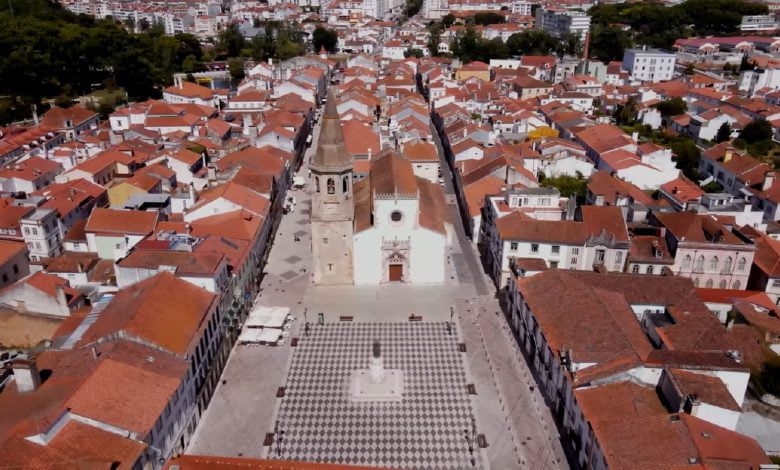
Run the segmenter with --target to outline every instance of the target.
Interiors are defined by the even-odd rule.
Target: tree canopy
[[[763,119],[755,119],[746,125],[741,132],[739,137],[748,144],[752,144],[762,140],[772,139],[772,128],[770,123]]]
[[[318,26],[314,31],[312,37],[313,46],[315,52],[319,52],[323,48],[329,53],[335,52],[338,42],[338,35],[336,31],[328,29]]]
[[[43,99],[63,95],[74,97],[88,93],[108,79],[115,80],[116,84],[126,90],[130,99],[139,100],[160,95],[161,88],[172,83],[172,74],[183,68],[184,60],[190,57],[189,64],[197,63],[203,56],[198,40],[189,33],[166,37],[160,27],[148,27],[144,33],[134,34],[112,20],[97,20],[91,17],[70,13],[54,2],[43,0],[11,0],[0,4],[0,49],[6,52],[0,56],[0,95],[11,97],[0,104],[0,122],[7,122],[29,116],[33,104],[40,105]],[[9,4],[13,9],[13,16],[9,10]]]
[[[732,130],[730,125],[728,122],[724,122],[719,128],[716,135],[715,140],[718,143],[725,142],[723,141],[729,140]]]
[[[603,60],[617,60],[617,45],[610,45],[610,40],[618,39],[622,42],[627,38],[629,33],[621,34],[609,25],[622,24],[630,26],[635,43],[656,47],[671,48],[675,40],[681,37],[738,34],[742,15],[766,14],[768,10],[767,5],[743,0],[687,0],[679,4],[668,6],[660,2],[637,2],[617,4],[601,4],[595,6],[588,11],[594,26],[592,38],[593,55]]]
[[[662,116],[666,117],[673,116],[677,116],[683,114],[687,111],[687,104],[681,97],[675,97],[670,99],[664,100],[654,106],[660,112]]]

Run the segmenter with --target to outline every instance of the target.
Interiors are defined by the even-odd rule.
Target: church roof
[[[324,111],[321,131],[319,136],[318,145],[315,155],[312,158],[311,169],[317,171],[343,171],[352,169],[353,165],[353,160],[351,155],[347,150],[340,122],[340,118],[336,106],[336,99],[333,87],[328,91],[327,104]]]
[[[448,221],[446,217],[447,211],[444,193],[439,185],[414,175],[411,162],[405,157],[393,150],[385,150],[372,162],[369,176],[353,184],[354,212],[354,229],[355,233],[361,232],[373,226],[374,199],[389,199],[413,198],[418,200],[418,222],[420,226],[435,232],[446,233],[445,225]]]
[[[393,150],[385,150],[372,162],[371,169],[371,184],[374,197],[392,195],[396,197],[417,197],[418,193],[418,189],[416,179],[413,171],[411,162],[405,157]]]

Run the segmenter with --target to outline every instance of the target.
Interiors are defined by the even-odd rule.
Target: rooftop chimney
[[[762,187],[762,191],[766,191],[770,189],[772,186],[774,182],[774,178],[775,176],[774,171],[769,170],[765,173],[763,182]]]
[[[724,153],[723,161],[724,163],[730,161],[731,157],[732,158],[734,151],[735,150],[731,147],[727,147]]]
[[[37,389],[41,382],[40,374],[34,360],[18,360],[13,363],[12,368],[18,392],[23,393],[33,391]]]

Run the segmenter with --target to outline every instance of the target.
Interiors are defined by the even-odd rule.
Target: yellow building
[[[462,66],[456,73],[456,80],[461,81],[474,77],[486,82],[491,80],[491,78],[489,65],[480,61],[472,61]]]
[[[146,174],[138,174],[130,178],[114,185],[108,189],[109,202],[112,207],[117,206],[123,206],[128,199],[134,195],[138,194],[157,193],[161,192],[161,180]]]

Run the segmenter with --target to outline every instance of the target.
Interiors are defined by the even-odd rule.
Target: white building
[[[335,94],[330,91],[317,150],[312,159],[311,170],[313,181],[311,220],[315,284],[339,284],[373,285],[390,282],[402,282],[414,284],[443,283],[445,278],[446,249],[452,230],[444,218],[446,206],[443,191],[439,185],[415,175],[411,161],[392,150],[385,151],[372,161],[371,169],[368,176],[353,184],[353,161],[346,147],[336,108]]]
[[[780,28],[780,24],[774,15],[744,15],[740,25],[740,31],[744,33],[773,34]]]
[[[580,11],[570,11],[562,8],[554,7],[542,7],[536,10],[535,23],[535,28],[548,31],[552,36],[561,37],[567,34],[572,34],[577,35],[583,42],[590,29],[591,18],[585,13]]]
[[[633,79],[654,82],[671,80],[674,74],[676,55],[663,50],[643,47],[641,48],[625,49],[623,60],[623,68],[629,72]]]
[[[38,208],[32,213],[20,219],[20,227],[25,241],[30,252],[29,256],[31,261],[36,261],[46,258],[59,256],[62,251],[61,249],[63,236],[62,229],[56,210],[51,209]]]
[[[430,284],[443,283],[445,278],[446,248],[452,231],[444,216],[445,204],[443,191],[439,185],[414,175],[411,162],[406,158],[391,150],[380,155],[372,164],[369,176],[355,184],[354,284],[376,284],[397,281],[413,284]]]

